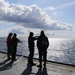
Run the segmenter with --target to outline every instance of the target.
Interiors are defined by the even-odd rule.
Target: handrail
[[[59,62],[47,60],[47,62],[59,64],[64,65],[75,67],[75,65],[71,64],[70,64]],[[17,53],[17,56],[21,56],[27,58],[28,58],[28,56],[18,55]],[[0,53],[1,53],[8,54],[5,52],[0,51]],[[34,58],[32,59],[38,60],[38,58]]]

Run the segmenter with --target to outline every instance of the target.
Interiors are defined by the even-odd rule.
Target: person
[[[17,34],[15,32],[12,38],[12,50],[13,48],[12,55],[12,61],[15,61],[16,59],[17,46],[17,43],[20,43],[18,42],[23,43],[17,38]]]
[[[32,65],[30,66],[36,65],[33,61],[34,51],[35,43],[34,42],[36,39],[36,37],[33,37],[34,33],[32,32],[29,33],[28,41],[29,53],[28,61],[28,65]]]
[[[45,31],[41,31],[41,33],[37,40],[37,46],[39,53],[39,62],[40,64],[36,66],[38,67],[42,67],[42,58],[43,56],[44,66],[46,66],[46,62],[47,54],[47,49],[49,45],[49,42],[47,37],[44,32]]]
[[[8,33],[10,34],[7,36],[7,56],[8,60],[10,60],[12,56],[12,33]]]

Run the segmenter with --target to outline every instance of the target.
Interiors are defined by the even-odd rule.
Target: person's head
[[[18,36],[16,35],[18,34],[14,33],[14,37]]]
[[[9,36],[12,36],[12,33],[9,33]]]
[[[30,32],[30,36],[33,36],[35,34],[32,32]]]
[[[40,35],[43,36],[44,34],[45,36],[44,31],[41,31]]]

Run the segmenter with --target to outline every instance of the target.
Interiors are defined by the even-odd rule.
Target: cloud
[[[48,30],[72,30],[72,26],[70,25],[64,24],[66,23],[60,23],[62,22],[59,23],[56,21],[52,19],[50,19],[52,18],[48,16],[47,13],[40,8],[36,5],[27,6],[20,4],[15,4],[11,3],[11,4],[8,2],[3,1],[5,0],[0,0],[0,20],[2,20],[8,22],[15,23],[19,25],[21,25],[28,28],[34,28]],[[53,9],[52,7],[51,9]]]
[[[11,27],[9,31],[10,32],[20,34],[24,34],[25,33],[25,29],[21,26],[13,26],[15,27]]]
[[[0,32],[1,36],[6,37],[11,31],[11,33],[15,33],[19,35],[21,37],[25,37],[29,34],[29,30],[27,28],[20,26],[12,26],[10,27],[9,27],[5,29],[0,29]]]
[[[3,29],[3,31],[1,31],[5,33],[6,32],[7,34],[9,33],[12,32],[12,33],[16,33],[17,34],[20,35],[20,38],[22,36],[28,37],[30,32],[34,32],[35,36],[39,36],[40,35],[40,31],[41,31],[40,29],[31,29],[31,28],[26,28],[22,26],[19,26],[17,25],[17,26],[11,27],[6,29],[6,30]],[[47,30],[45,31],[46,35],[48,35],[48,36],[55,36],[55,33],[52,31]],[[9,32],[7,33],[7,32]],[[37,33],[38,32],[38,33]]]
[[[72,2],[69,2],[59,5],[55,7],[49,6],[51,7],[44,8],[44,10],[48,10],[52,11],[64,9],[72,6],[75,6],[75,1],[70,1]]]
[[[63,15],[65,13],[56,11],[51,14],[55,16],[55,17],[58,16],[59,17]]]
[[[53,11],[56,9],[53,7],[46,7],[48,8],[44,8],[44,10],[48,10]]]

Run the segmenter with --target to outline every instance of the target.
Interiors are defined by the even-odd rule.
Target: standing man
[[[15,61],[16,59],[17,46],[17,43],[21,42],[20,43],[22,42],[17,38],[17,34],[14,34],[12,38],[12,50],[13,48],[12,55],[12,61]]]
[[[35,47],[34,42],[36,39],[36,37],[33,37],[34,33],[32,32],[30,32],[28,39],[28,43],[29,51],[28,64],[29,65],[34,66],[32,65],[37,65],[33,62],[34,50],[34,45]]]
[[[12,33],[9,33],[8,37],[7,38],[7,56],[8,60],[10,60],[12,55]]]
[[[39,37],[38,36],[37,45],[39,53],[39,62],[40,64],[36,67],[42,67],[42,57],[43,55],[44,66],[45,68],[46,64],[47,53],[47,49],[49,45],[49,43],[48,39],[44,33],[44,31],[41,31],[41,33]]]

